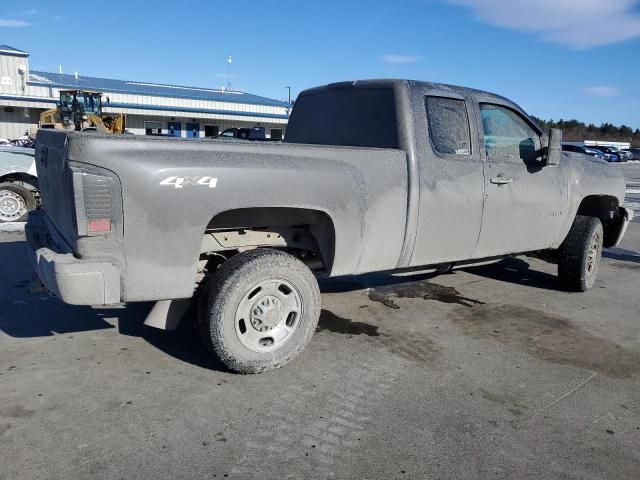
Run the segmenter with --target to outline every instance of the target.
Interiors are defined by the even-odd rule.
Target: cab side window
[[[484,134],[484,141],[487,157],[499,157],[527,163],[536,161],[537,152],[540,147],[538,134],[519,114],[507,108],[496,105],[481,103],[480,110]]]
[[[465,101],[456,99],[430,96],[426,98],[426,111],[427,115],[429,132],[431,143],[436,153],[444,155],[461,155],[466,156],[471,155],[471,146],[469,121]]]

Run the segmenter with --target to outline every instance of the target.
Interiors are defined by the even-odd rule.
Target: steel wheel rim
[[[269,279],[257,283],[244,294],[237,308],[234,321],[237,338],[243,346],[254,352],[263,353],[277,350],[287,343],[298,331],[301,321],[303,310],[302,298],[297,288],[288,281],[281,279]]]
[[[589,277],[594,271],[596,267],[599,252],[600,248],[599,241],[600,239],[599,234],[595,233],[592,237],[591,241],[589,245],[587,255],[586,272]]]
[[[6,222],[9,221],[14,221],[22,217],[27,212],[26,204],[22,196],[10,190],[0,190],[0,219]]]

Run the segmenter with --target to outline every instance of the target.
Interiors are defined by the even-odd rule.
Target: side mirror
[[[547,152],[546,165],[558,165],[560,161],[562,154],[562,129],[550,128]]]

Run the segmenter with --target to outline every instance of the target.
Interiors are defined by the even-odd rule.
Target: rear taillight
[[[95,236],[106,235],[114,232],[121,210],[119,182],[112,172],[94,166],[74,163],[71,168],[73,175],[73,181],[74,201],[76,213],[76,220],[78,236]]]
[[[112,226],[111,222],[112,214],[111,185],[111,178],[99,175],[83,173],[82,175],[84,206],[84,211],[87,228],[87,235],[101,235],[111,233]]]
[[[88,220],[87,225],[88,235],[93,235],[109,233],[111,232],[111,221],[108,219],[100,219],[98,220]]]

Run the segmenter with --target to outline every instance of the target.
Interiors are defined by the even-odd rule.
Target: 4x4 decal
[[[207,186],[210,188],[215,188],[217,184],[217,178],[209,176],[194,176],[180,177],[170,176],[159,182],[159,185],[167,185],[172,186],[176,189],[182,188],[189,185],[198,186]]]

